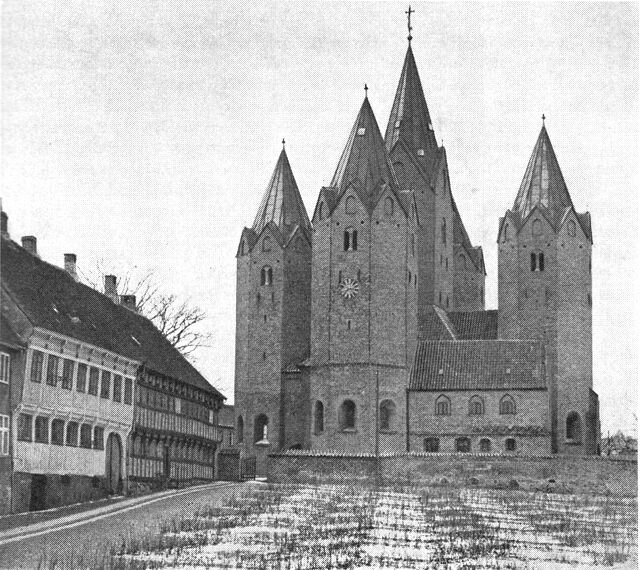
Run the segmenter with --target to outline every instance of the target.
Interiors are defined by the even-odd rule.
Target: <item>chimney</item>
[[[120,299],[120,304],[124,307],[133,312],[137,312],[136,305],[136,295],[122,295]]]
[[[112,275],[105,275],[104,280],[104,291],[105,295],[111,299],[114,303],[118,303],[118,299],[116,281],[116,276]]]
[[[21,239],[22,247],[34,256],[38,256],[37,249],[37,238],[34,236],[23,236]]]
[[[66,253],[64,256],[64,268],[75,281],[78,281],[78,277],[76,269],[76,264],[77,258],[76,254],[70,253]]]
[[[6,212],[1,210],[0,214],[1,218],[0,223],[0,231],[3,237],[9,238],[8,225],[8,216]]]

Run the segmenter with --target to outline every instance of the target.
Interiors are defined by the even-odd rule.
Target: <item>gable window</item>
[[[10,358],[9,354],[4,353],[0,353],[0,382],[5,383],[9,383],[10,371]]]
[[[113,396],[113,402],[121,402],[122,396],[122,376],[118,375],[114,375]]]
[[[44,355],[41,351],[34,350],[32,355],[31,370],[30,378],[32,382],[41,382],[43,370]]]
[[[502,415],[516,415],[516,405],[514,400],[511,396],[507,394],[502,397],[499,404],[499,413]]]
[[[18,417],[18,428],[17,439],[23,441],[32,441],[32,432],[33,416],[28,414],[20,414]]]
[[[5,415],[0,415],[0,456],[7,456],[9,453],[9,439],[10,429],[9,416]]]
[[[49,420],[45,417],[39,416],[35,418],[35,434],[34,441],[40,443],[49,443]]]
[[[99,377],[99,370],[93,367],[89,367],[89,378],[88,393],[92,395],[98,395]]]
[[[447,240],[447,228],[446,219],[444,218],[442,219],[441,230],[441,240],[442,244],[446,244]]]
[[[74,361],[67,359],[63,359],[63,368],[61,388],[71,390],[72,388],[73,377]]]
[[[444,395],[440,395],[436,400],[435,409],[435,414],[442,416],[447,416],[451,415],[451,408],[450,401],[448,397]]]
[[[237,437],[238,443],[243,443],[244,439],[244,424],[243,417],[239,415],[237,422]]]
[[[484,438],[480,440],[480,452],[489,453],[491,450],[491,442],[488,438]]]
[[[530,255],[530,263],[532,272],[540,272],[544,271],[544,252],[532,252]]]
[[[94,429],[93,448],[99,450],[104,450],[104,428],[97,426]]]
[[[478,396],[473,396],[469,402],[469,415],[484,415],[484,404],[482,399]]]
[[[512,438],[508,438],[505,442],[505,450],[508,451],[515,451],[516,449],[516,440]]]
[[[394,202],[392,198],[390,197],[386,197],[384,203],[384,212],[385,216],[390,217],[393,215],[394,211]]]
[[[58,367],[59,357],[49,354],[48,357],[46,381],[47,384],[53,386],[57,386],[58,376]]]
[[[341,430],[354,430],[356,425],[356,407],[355,403],[351,400],[347,399],[341,405],[339,411],[339,425]]]
[[[432,453],[439,452],[439,438],[435,437],[429,437],[424,439],[424,451],[428,453]]]
[[[102,371],[102,380],[100,394],[100,398],[109,398],[110,394],[111,373],[107,371]]]
[[[269,236],[265,236],[263,240],[263,246],[262,248],[263,252],[270,252],[271,250],[271,239]]]
[[[314,434],[321,434],[324,430],[324,404],[320,401],[316,401],[315,405],[314,420]]]
[[[542,224],[541,220],[537,219],[533,221],[532,228],[532,235],[534,236],[538,236],[542,235]]]
[[[53,419],[51,425],[51,444],[58,445],[64,445],[64,421],[60,419]]]
[[[344,251],[357,251],[358,245],[358,232],[352,228],[347,228],[344,233]]]
[[[569,236],[574,237],[576,236],[576,225],[575,221],[571,220],[570,220],[567,225],[568,233]]]
[[[261,286],[271,286],[273,282],[273,275],[272,268],[266,264],[261,270]]]
[[[396,407],[394,402],[390,400],[383,400],[380,405],[380,429],[384,431],[388,431],[393,430],[396,411]]]
[[[581,442],[582,431],[580,415],[576,412],[572,412],[568,414],[566,421],[566,439],[575,442]]]
[[[355,214],[356,212],[356,202],[355,197],[351,196],[348,196],[345,201],[345,213],[348,214]]]
[[[455,439],[455,443],[456,451],[462,453],[469,453],[471,450],[471,440],[467,437],[460,437]]]
[[[90,424],[81,424],[80,431],[80,447],[87,448],[92,448],[92,428]]]
[[[124,393],[124,404],[132,404],[133,390],[133,382],[131,378],[125,378]]]

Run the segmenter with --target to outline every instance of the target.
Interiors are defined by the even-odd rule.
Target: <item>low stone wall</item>
[[[315,453],[296,451],[270,454],[268,466],[268,479],[273,482],[310,483],[356,483],[390,485],[430,486],[439,485],[458,487],[476,486],[494,488],[519,488],[536,491],[605,494],[613,494],[621,496],[637,496],[637,461],[596,457],[576,457],[556,456],[532,457],[491,454],[409,454],[381,455],[377,460],[373,454],[352,455],[333,453]]]

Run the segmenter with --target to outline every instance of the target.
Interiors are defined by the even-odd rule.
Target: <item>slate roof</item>
[[[0,344],[14,348],[20,348],[25,344],[19,336],[13,329],[9,321],[5,317],[4,315],[0,315]]]
[[[224,398],[165,338],[148,319],[112,302],[109,298],[89,287],[72,279],[67,272],[36,257],[9,239],[2,237],[0,262],[1,268],[2,286],[19,306],[33,325],[79,340],[141,362],[153,371],[182,381],[220,397]]]
[[[504,340],[482,341],[441,341],[422,341],[418,344],[409,380],[409,389],[417,391],[546,389],[544,370],[544,351],[542,343],[537,341],[508,341]]]
[[[458,340],[496,340],[498,337],[498,310],[486,310],[484,311],[470,311],[452,312],[448,313],[449,319],[455,328],[456,334]]]
[[[285,150],[283,148],[263,197],[252,227],[253,231],[258,235],[269,222],[273,222],[280,230],[285,237],[293,232],[296,226],[300,226],[307,231],[311,231],[311,225],[294,176]]]

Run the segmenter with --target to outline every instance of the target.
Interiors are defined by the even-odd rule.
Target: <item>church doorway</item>
[[[106,487],[109,494],[114,494],[121,491],[122,483],[121,473],[122,469],[122,446],[119,434],[112,433],[108,436],[106,448]]]

